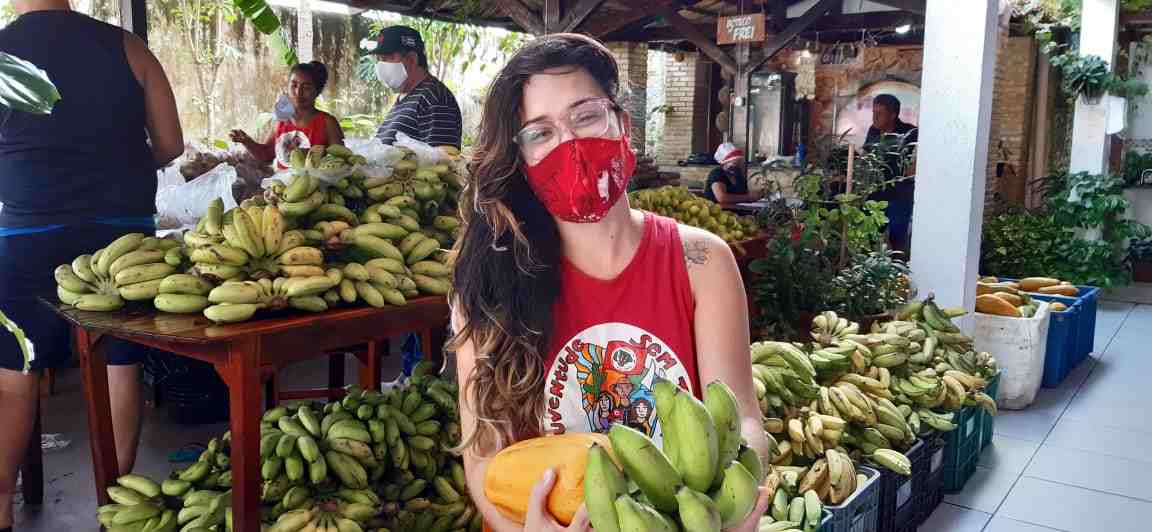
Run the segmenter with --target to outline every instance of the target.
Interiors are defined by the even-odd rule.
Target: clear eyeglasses
[[[621,135],[619,120],[616,115],[616,105],[606,98],[584,101],[571,108],[559,124],[549,121],[534,122],[518,132],[514,139],[527,162],[534,164],[542,160],[560,144],[563,136],[562,132],[567,131],[573,138],[615,138]]]

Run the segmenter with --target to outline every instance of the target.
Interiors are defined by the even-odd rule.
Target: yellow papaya
[[[539,481],[546,470],[554,469],[558,475],[548,498],[548,509],[560,524],[567,526],[584,501],[584,479],[588,458],[588,451],[594,444],[606,448],[615,461],[609,437],[598,433],[567,433],[524,440],[503,449],[489,461],[484,480],[484,491],[489,500],[508,518],[523,524],[533,486]]]
[[[977,295],[976,302],[976,311],[981,313],[995,315],[1020,318],[1021,314],[1018,308],[1007,301],[991,294]]]
[[[1035,292],[1045,287],[1055,286],[1060,285],[1061,281],[1059,279],[1043,277],[1027,277],[1019,280],[1020,289],[1029,292]]]

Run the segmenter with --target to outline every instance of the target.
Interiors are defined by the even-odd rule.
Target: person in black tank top
[[[47,117],[0,107],[0,309],[24,329],[37,348],[29,374],[22,373],[24,360],[12,335],[0,335],[0,464],[0,532],[8,531],[13,521],[11,501],[19,458],[23,456],[37,407],[39,370],[61,366],[70,356],[68,326],[36,300],[40,297],[54,297],[53,269],[79,255],[93,252],[125,232],[154,232],[156,169],[173,161],[183,150],[183,140],[171,87],[159,63],[141,40],[121,29],[69,10],[68,0],[12,0],[19,17],[0,31],[0,50],[29,61],[46,71],[63,98]],[[139,383],[136,362],[142,351],[125,343],[108,344],[110,395],[120,468],[125,471],[132,469],[139,430]]]

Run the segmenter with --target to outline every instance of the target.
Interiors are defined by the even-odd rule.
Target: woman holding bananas
[[[290,135],[286,142],[284,153],[290,153],[300,146],[294,139],[303,134],[308,140],[310,146],[327,145],[343,145],[344,136],[338,120],[333,116],[316,108],[316,101],[326,85],[328,78],[328,68],[321,62],[313,61],[295,65],[290,72],[287,100],[277,103],[276,110],[277,125],[275,129],[263,143],[257,142],[242,130],[231,131],[231,140],[243,145],[253,157],[261,161],[270,162],[276,158],[276,145],[284,135]],[[279,169],[287,169],[286,165],[278,162]]]
[[[469,486],[482,486],[490,457],[516,441],[548,433],[605,431],[614,424],[627,424],[660,443],[665,435],[654,388],[659,381],[669,381],[701,398],[705,385],[718,380],[731,387],[738,403],[740,434],[768,463],[768,448],[751,378],[746,298],[738,269],[729,246],[713,234],[630,208],[625,189],[637,162],[629,144],[630,115],[621,108],[619,72],[614,58],[602,44],[582,35],[560,34],[541,38],[521,48],[495,79],[486,102],[472,172],[462,197],[463,236],[458,242],[452,302],[464,434],[463,451]],[[537,484],[524,524],[509,519],[476,487],[471,493],[491,530],[586,530],[590,525],[583,509],[568,523],[559,523],[543,504],[556,478],[550,471]],[[731,530],[753,531],[768,501],[762,494],[755,516]]]
[[[0,532],[12,525],[11,504],[17,473],[37,414],[39,371],[65,365],[71,356],[68,325],[36,299],[56,292],[52,269],[129,231],[154,232],[156,169],[174,160],[183,150],[183,139],[175,100],[164,70],[145,43],[130,33],[70,10],[68,0],[15,0],[11,3],[20,16],[0,32],[0,50],[27,59],[45,70],[63,97],[49,116],[36,116],[0,106],[0,299],[0,309],[26,331],[36,346],[30,372],[24,373],[24,359],[12,336],[0,333],[0,467]],[[102,344],[109,363],[108,376],[118,462],[123,473],[132,470],[139,431],[140,384],[137,365],[143,348],[106,339]]]

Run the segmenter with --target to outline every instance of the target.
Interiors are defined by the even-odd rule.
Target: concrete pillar
[[[298,41],[297,52],[298,60],[302,63],[307,63],[313,60],[314,56],[314,38],[313,15],[311,0],[299,0],[298,19]]]
[[[1087,105],[1081,98],[1077,98],[1073,127],[1070,171],[1077,172],[1103,173],[1107,168],[1108,152],[1108,137],[1106,130],[1109,107],[1104,99],[1099,105]],[[1101,57],[1112,66],[1115,58],[1119,0],[1083,0],[1080,41],[1080,52],[1082,56],[1093,55]]]
[[[963,305],[970,310],[974,308],[975,286],[978,275],[989,135],[997,48],[998,0],[927,0],[916,186],[912,236],[912,268],[915,285],[921,295],[934,293],[942,306]]]
[[[613,42],[606,44],[616,59],[620,69],[620,77],[621,81],[629,91],[627,109],[631,116],[631,140],[633,148],[639,156],[644,154],[645,147],[647,112],[648,56],[647,43],[623,42]]]

